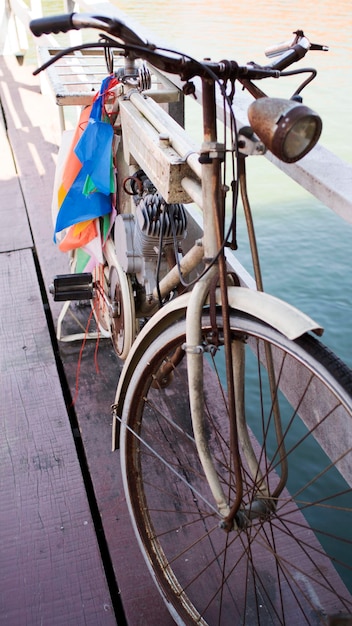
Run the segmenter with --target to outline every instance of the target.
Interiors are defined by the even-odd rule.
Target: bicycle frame
[[[125,69],[125,88],[118,95],[125,164],[130,165],[131,160],[143,170],[164,198],[165,203],[195,201],[201,206],[203,214],[203,233],[201,245],[196,243],[178,266],[174,266],[154,289],[152,298],[148,294],[141,308],[150,318],[161,301],[178,285],[180,272],[189,273],[201,260],[205,267],[187,299],[185,352],[187,358],[192,424],[199,456],[216,503],[224,521],[224,529],[233,529],[242,498],[239,437],[254,478],[261,475],[249,437],[243,407],[243,353],[240,345],[231,349],[229,313],[232,295],[238,288],[229,286],[225,246],[225,207],[226,189],[222,181],[222,170],[226,155],[226,146],[217,140],[216,83],[219,75],[238,79],[256,99],[265,98],[265,94],[250,81],[250,77],[278,76],[280,71],[305,54],[311,44],[299,30],[291,46],[271,67],[262,68],[253,64],[251,68],[242,68],[242,75],[235,62],[221,62],[212,67],[206,68],[191,60],[189,70],[182,68],[173,60],[155,56],[153,49],[122,23],[113,20],[113,33],[138,49],[126,54]],[[231,452],[234,464],[235,481],[238,488],[235,502],[229,504],[218,479],[206,440],[203,417],[203,351],[201,319],[204,304],[218,285],[221,304],[225,353]],[[151,60],[156,59],[159,69],[168,69],[168,63],[187,81],[200,71],[202,87],[203,141],[199,156],[183,131],[172,123],[170,136],[170,118],[154,108],[136,90],[134,63],[139,46],[144,46],[142,57]],[[257,291],[263,292],[260,268],[249,204],[246,196],[244,159],[248,153],[248,143],[259,141],[248,138],[243,142],[247,152],[237,153],[239,161],[239,176],[250,238]],[[59,16],[54,25],[54,31],[95,25],[109,32],[106,19],[74,14],[70,16]],[[272,353],[266,349],[266,362],[269,375],[277,442],[279,446],[282,437],[280,416],[275,400],[275,379]],[[300,158],[286,150],[282,128],[270,145],[273,151],[277,150],[284,160],[292,161]],[[312,328],[321,333],[318,325],[298,312],[291,312],[290,323],[298,319],[298,326],[305,331]],[[266,303],[267,317],[272,326],[278,327],[277,317],[273,315],[269,299],[261,292],[259,309]],[[306,146],[303,141],[301,156],[309,149],[311,139],[316,141],[321,129],[321,121],[314,114],[313,133]],[[281,451],[281,479],[273,498],[280,494],[286,483],[285,451]],[[119,407],[119,389],[122,394],[129,379],[128,369],[133,361],[131,356],[117,393],[117,406]],[[109,242],[107,248],[107,267],[118,266]],[[118,173],[120,179],[126,170],[120,149],[117,156],[119,162]],[[257,296],[247,298],[249,311],[256,314]],[[148,87],[148,76],[144,68],[139,80],[143,90]],[[129,341],[122,352],[124,357],[130,351],[135,333],[130,332]],[[283,107],[284,126],[291,128],[292,121]],[[125,229],[124,214],[125,200],[121,197],[122,224],[120,228]],[[269,494],[268,486],[263,483],[260,489],[264,500]],[[256,153],[264,153],[265,147],[259,142]],[[148,323],[143,336],[148,344]],[[127,274],[131,271],[128,260],[124,269]],[[127,241],[132,236],[127,228],[125,236]],[[149,127],[145,129],[145,115],[149,120]],[[124,297],[129,299],[129,290],[125,288]],[[152,322],[152,335],[158,329]],[[159,132],[159,141],[155,142],[155,132]],[[114,438],[116,434],[116,418],[114,422]],[[172,182],[176,170],[176,184]],[[97,284],[104,298],[104,290]],[[118,189],[125,189],[124,182]]]
[[[249,436],[245,418],[243,397],[244,379],[243,352],[240,342],[232,351],[230,345],[228,313],[230,309],[227,264],[224,248],[225,196],[221,172],[225,156],[225,146],[218,141],[215,81],[210,78],[202,78],[203,141],[199,156],[186,134],[178,125],[151,100],[132,89],[125,92],[119,106],[120,110],[125,160],[129,163],[132,158],[146,173],[168,202],[193,200],[202,208],[203,220],[203,234],[201,243],[197,241],[179,263],[183,274],[190,273],[202,259],[207,269],[195,284],[187,299],[186,314],[186,342],[183,347],[186,354],[188,369],[188,380],[193,430],[199,456],[217,507],[224,520],[223,525],[228,530],[233,529],[242,498],[242,490],[238,489],[236,501],[230,506],[220,483],[207,442],[203,413],[203,352],[201,324],[201,315],[213,284],[218,284],[217,300],[221,303],[224,326],[224,341],[226,353],[227,392],[229,399],[230,414],[229,418],[232,455],[234,460],[237,485],[241,485],[239,446],[240,441],[253,476],[262,483],[260,489],[263,500],[262,506],[258,508],[258,514],[262,514],[265,507],[265,497],[269,497],[269,489],[263,480]],[[122,414],[123,399],[138,350],[142,351],[164,324],[168,314],[167,304],[158,329],[153,316],[143,331],[143,343],[137,344],[124,369],[120,380],[114,409],[113,436],[113,450],[116,446],[118,415]],[[253,313],[256,307],[261,316],[267,296],[263,292],[258,259],[254,252],[258,292],[247,291],[249,310]],[[179,269],[176,264],[160,281],[159,292],[164,299],[179,282]],[[294,318],[299,321],[301,327],[297,334],[313,329],[320,333],[321,329],[315,322],[297,312],[286,312],[281,319],[289,318],[291,327],[295,327]],[[286,484],[285,452],[282,448],[281,461],[281,480],[275,495],[279,495]],[[268,368],[271,372],[272,396],[275,388],[272,357],[268,350],[266,357]],[[281,437],[280,416],[273,402],[278,442]],[[277,328],[277,320],[272,317],[274,306],[268,304],[268,322]],[[152,151],[157,163],[158,159],[167,166],[158,168],[150,157]],[[264,94],[252,86],[252,92],[260,97]],[[242,291],[241,287],[231,287],[236,301],[236,291]],[[179,297],[175,300],[181,300],[179,311],[184,309],[184,299]],[[162,133],[162,140],[157,142],[155,138],[156,133]],[[176,150],[177,155],[170,157],[170,147]],[[151,126],[145,131],[146,119]],[[255,249],[255,238],[252,234],[252,245]],[[168,174],[160,176],[160,171]],[[154,299],[158,295],[154,289]],[[172,169],[177,169],[176,176]]]

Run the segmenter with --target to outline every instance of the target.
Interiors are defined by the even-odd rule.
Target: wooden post
[[[17,16],[25,14],[28,8],[21,0],[0,0],[0,55],[15,55],[18,61],[22,64],[25,52],[28,48],[28,42],[26,30],[22,18]]]

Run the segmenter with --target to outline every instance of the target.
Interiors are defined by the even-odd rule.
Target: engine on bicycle
[[[175,263],[175,255],[180,253],[180,246],[187,233],[187,216],[185,208],[182,204],[167,204],[142,170],[138,170],[134,175],[126,178],[123,183],[124,191],[132,196],[135,206],[135,212],[119,214],[116,219],[114,234],[117,258],[121,266],[126,273],[136,276],[134,286],[136,313],[137,317],[145,317],[152,313],[156,305],[153,293],[157,283]]]

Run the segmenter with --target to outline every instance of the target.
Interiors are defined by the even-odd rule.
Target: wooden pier
[[[54,275],[68,272],[67,257],[59,252],[52,240],[51,202],[56,160],[61,137],[59,109],[50,97],[42,95],[38,78],[33,77],[31,67],[19,65],[14,57],[0,57],[0,275],[1,287],[0,358],[1,368],[0,539],[0,626],[73,625],[170,626],[174,623],[167,611],[152,580],[138,548],[125,502],[120,469],[119,452],[111,453],[111,410],[121,366],[108,339],[57,343],[55,330],[62,304],[53,302],[48,290]],[[83,328],[77,328],[75,320],[67,316],[65,332],[76,332],[86,328],[90,305],[74,310]],[[315,185],[315,177],[310,174],[310,184]],[[337,203],[335,191],[330,204]]]
[[[111,453],[111,419],[110,406],[113,401],[120,367],[108,340],[100,340],[98,348],[98,372],[95,360],[96,342],[88,342],[80,356],[81,342],[57,344],[54,329],[60,308],[46,291],[55,273],[67,272],[67,259],[52,243],[51,196],[60,135],[58,108],[51,99],[41,94],[38,79],[32,76],[32,68],[19,65],[14,57],[0,57],[0,190],[0,258],[1,310],[0,359],[1,369],[0,538],[0,623],[9,626],[65,626],[134,625],[153,626],[157,623],[168,626],[173,623],[151,579],[134,538],[123,493],[118,452]],[[78,312],[84,322],[89,317],[87,311]],[[76,395],[77,362],[80,366]]]

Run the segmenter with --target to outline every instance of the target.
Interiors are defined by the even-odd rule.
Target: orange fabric
[[[63,252],[67,252],[74,249],[82,247],[86,245],[96,237],[98,233],[95,219],[90,220],[76,224],[68,228],[66,233],[59,245],[59,249]]]

